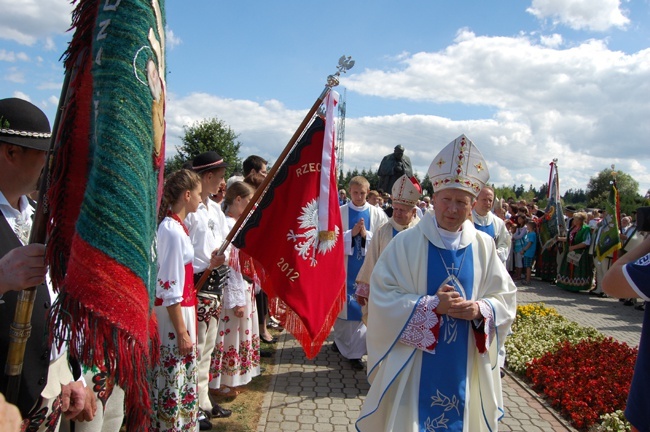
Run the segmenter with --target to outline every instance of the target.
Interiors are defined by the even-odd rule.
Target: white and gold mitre
[[[471,140],[464,135],[461,135],[442,149],[434,159],[429,168],[428,173],[434,192],[450,188],[465,190],[474,196],[478,195],[480,191],[486,184],[489,179],[489,172],[484,158],[478,149]]]
[[[404,175],[395,181],[392,188],[392,202],[394,203],[401,204],[412,207],[416,206],[420,196],[420,192],[409,177]]]

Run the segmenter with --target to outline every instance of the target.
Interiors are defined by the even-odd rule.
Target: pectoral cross
[[[456,274],[456,270],[460,270],[460,267],[456,268],[455,265],[456,264],[452,262],[452,263],[451,267],[447,267],[446,263],[444,263],[448,274],[453,275],[451,274],[455,275]]]

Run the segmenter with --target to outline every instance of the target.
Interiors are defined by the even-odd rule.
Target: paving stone
[[[348,406],[346,404],[340,403],[334,403],[330,405],[330,409],[334,412],[344,412],[348,410]]]
[[[303,410],[303,414],[306,410],[314,410],[318,407],[317,406],[312,400],[304,400],[299,403],[298,402],[298,407]]]
[[[285,420],[284,415],[280,410],[274,410],[267,415],[267,422],[274,423],[280,423],[284,421]]]
[[[303,430],[302,424],[301,424],[297,422],[285,422],[282,426],[284,431],[294,431]]]
[[[305,399],[304,398],[300,396],[296,396],[292,395],[291,396],[287,396],[284,398],[284,402],[285,404],[289,404],[301,402]]]
[[[330,419],[331,423],[335,425],[347,425],[351,422],[350,421],[348,418],[339,416],[335,416]]]
[[[298,408],[289,407],[285,407],[282,411],[286,418],[288,419],[288,416],[297,416],[301,414],[301,410]]]

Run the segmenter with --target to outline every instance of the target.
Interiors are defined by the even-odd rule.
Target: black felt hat
[[[565,211],[571,212],[575,213],[577,211],[575,207],[570,205],[565,207]]]
[[[192,168],[195,172],[200,173],[207,171],[229,166],[217,152],[213,151],[209,151],[201,154],[195,157],[192,162]]]
[[[51,133],[50,125],[46,115],[37,107],[28,101],[16,98],[0,99],[0,142],[7,143],[29,148],[46,151],[49,149]]]

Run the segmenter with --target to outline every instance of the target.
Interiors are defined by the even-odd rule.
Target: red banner
[[[336,181],[336,170],[334,160],[334,145],[327,146],[323,157],[325,123],[317,117],[280,168],[254,212],[234,240],[233,244],[250,255],[264,267],[268,283],[262,283],[262,287],[272,300],[276,296],[286,305],[287,309],[283,325],[301,344],[308,358],[316,357],[345,301],[345,280],[342,232]],[[328,226],[319,227],[319,198],[321,194],[329,199]],[[321,185],[321,169],[328,169],[329,185]]]

